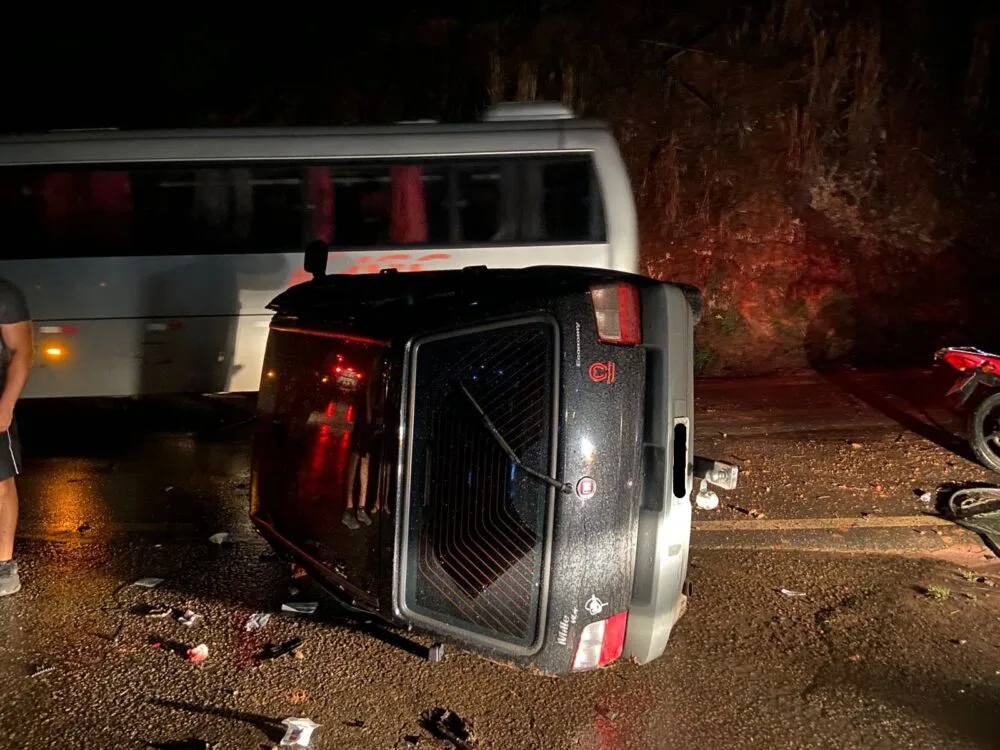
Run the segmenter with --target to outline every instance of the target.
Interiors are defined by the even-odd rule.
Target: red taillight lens
[[[583,629],[574,658],[573,671],[582,671],[602,667],[618,659],[622,654],[627,621],[627,612],[621,612],[609,618],[591,623]]]
[[[641,325],[638,293],[635,287],[630,284],[620,282],[591,288],[591,296],[599,340],[605,343],[621,345],[634,345],[641,343]]]

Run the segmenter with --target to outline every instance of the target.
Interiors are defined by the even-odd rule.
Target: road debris
[[[298,688],[293,690],[292,690],[288,697],[289,702],[296,705],[304,702],[308,699],[308,695],[305,690]]]
[[[245,632],[253,632],[261,629],[265,627],[271,618],[271,613],[253,613],[248,619],[244,627]]]
[[[139,604],[132,608],[132,613],[146,618],[155,619],[164,619],[172,615],[174,610],[170,607],[158,605]]]
[[[933,496],[931,492],[927,491],[921,492],[917,489],[918,498],[920,502],[927,504],[931,503],[933,500]]]
[[[293,579],[299,579],[306,578],[308,574],[305,569],[297,564],[292,564],[291,577]]]
[[[201,615],[197,614],[193,610],[187,609],[180,615],[179,615],[177,619],[180,624],[185,626],[190,627],[196,624],[201,619]]]
[[[210,743],[204,740],[192,738],[185,740],[170,741],[155,743],[148,745],[156,750],[217,750],[219,743]]]
[[[193,648],[187,650],[187,660],[196,663],[200,663],[208,659],[209,653],[208,645],[201,644]]]
[[[300,649],[303,644],[303,640],[299,637],[295,637],[279,645],[270,644],[266,644],[259,658],[262,660],[270,660],[278,658],[287,654],[291,654],[297,658]]]
[[[695,503],[698,508],[704,510],[714,510],[718,508],[720,503],[718,495],[713,491],[709,489],[707,481],[703,479],[700,484],[700,488],[695,498]]]
[[[765,513],[755,508],[746,508],[736,505],[730,504],[726,506],[730,509],[747,516],[754,520],[767,518],[766,517]]]
[[[794,599],[807,598],[808,594],[804,592],[800,592],[792,590],[785,588],[781,588],[776,591],[786,598]]]
[[[219,532],[209,537],[209,541],[213,544],[222,545],[231,543],[231,537],[230,533],[226,532]]]
[[[298,747],[308,747],[313,733],[320,725],[307,718],[288,718],[280,722],[287,728],[284,736],[280,742],[280,746],[285,747],[293,746]]]
[[[318,602],[290,602],[282,604],[281,610],[283,611],[297,614],[308,615],[314,614],[318,608]]]
[[[137,579],[131,586],[150,589],[157,587],[164,582],[164,578],[148,577]]]
[[[50,667],[43,667],[37,669],[28,676],[31,678],[33,678],[55,671],[56,667],[52,666]]]
[[[472,723],[465,720],[449,709],[437,707],[423,712],[420,725],[437,739],[449,742],[455,750],[478,750],[479,742],[474,733]]]

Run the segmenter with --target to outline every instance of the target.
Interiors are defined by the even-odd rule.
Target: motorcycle
[[[980,385],[995,391],[982,400],[971,413],[968,422],[968,441],[978,460],[989,469],[1000,473],[1000,355],[991,354],[972,347],[950,347],[939,350],[935,355],[935,361],[943,361],[959,372],[960,376],[946,395],[959,394],[959,406],[965,406]]]

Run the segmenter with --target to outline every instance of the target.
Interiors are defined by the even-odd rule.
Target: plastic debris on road
[[[288,603],[282,604],[281,611],[298,614],[309,615],[314,614],[318,608],[318,602],[292,602]]]
[[[805,598],[808,596],[807,593],[801,592],[796,591],[784,588],[782,588],[777,591],[786,598],[794,599]]]
[[[133,586],[150,589],[159,586],[164,580],[163,578],[149,577],[145,577],[137,580],[132,584]]]
[[[718,508],[720,503],[718,495],[713,491],[709,489],[707,481],[703,479],[700,484],[700,488],[695,498],[695,503],[698,508],[704,510],[714,510]]]
[[[231,539],[231,535],[227,532],[219,532],[209,537],[209,541],[214,544],[218,545],[222,545],[230,543]]]
[[[933,496],[931,492],[924,492],[919,495],[919,500],[924,503],[931,503],[933,499]]]
[[[208,659],[209,653],[208,645],[201,644],[193,648],[187,650],[187,660],[198,664]]]
[[[196,624],[201,617],[202,616],[189,609],[188,609],[177,618],[179,623],[182,625],[190,627]]]
[[[284,736],[280,742],[280,746],[285,747],[308,747],[313,733],[320,725],[307,718],[287,718],[280,723],[287,728]]]
[[[139,604],[132,608],[132,613],[138,615],[148,618],[155,619],[165,619],[173,614],[173,608],[160,605]]]
[[[422,727],[438,740],[444,740],[448,742],[457,750],[477,750],[480,745],[472,727],[472,723],[464,719],[449,709],[437,707],[423,712],[420,722]]]
[[[255,613],[249,617],[244,627],[246,632],[253,632],[261,629],[265,627],[271,618],[271,613]]]
[[[289,640],[279,645],[269,644],[265,646],[260,658],[264,660],[276,659],[287,654],[292,654],[295,658],[299,658],[300,650],[303,644],[303,640],[297,637]]]

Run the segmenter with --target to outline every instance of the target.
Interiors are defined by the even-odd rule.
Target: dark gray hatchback
[[[692,338],[701,303],[697,289],[620,273],[572,267],[539,267],[516,270],[474,270],[325,277],[294,287],[275,299],[261,385],[251,493],[251,518],[276,550],[299,563],[349,607],[396,626],[411,627],[494,659],[553,674],[593,669],[626,657],[644,664],[662,654],[673,626],[684,611],[694,468],[719,486],[735,487],[736,468],[695,459],[691,453],[693,405]]]

